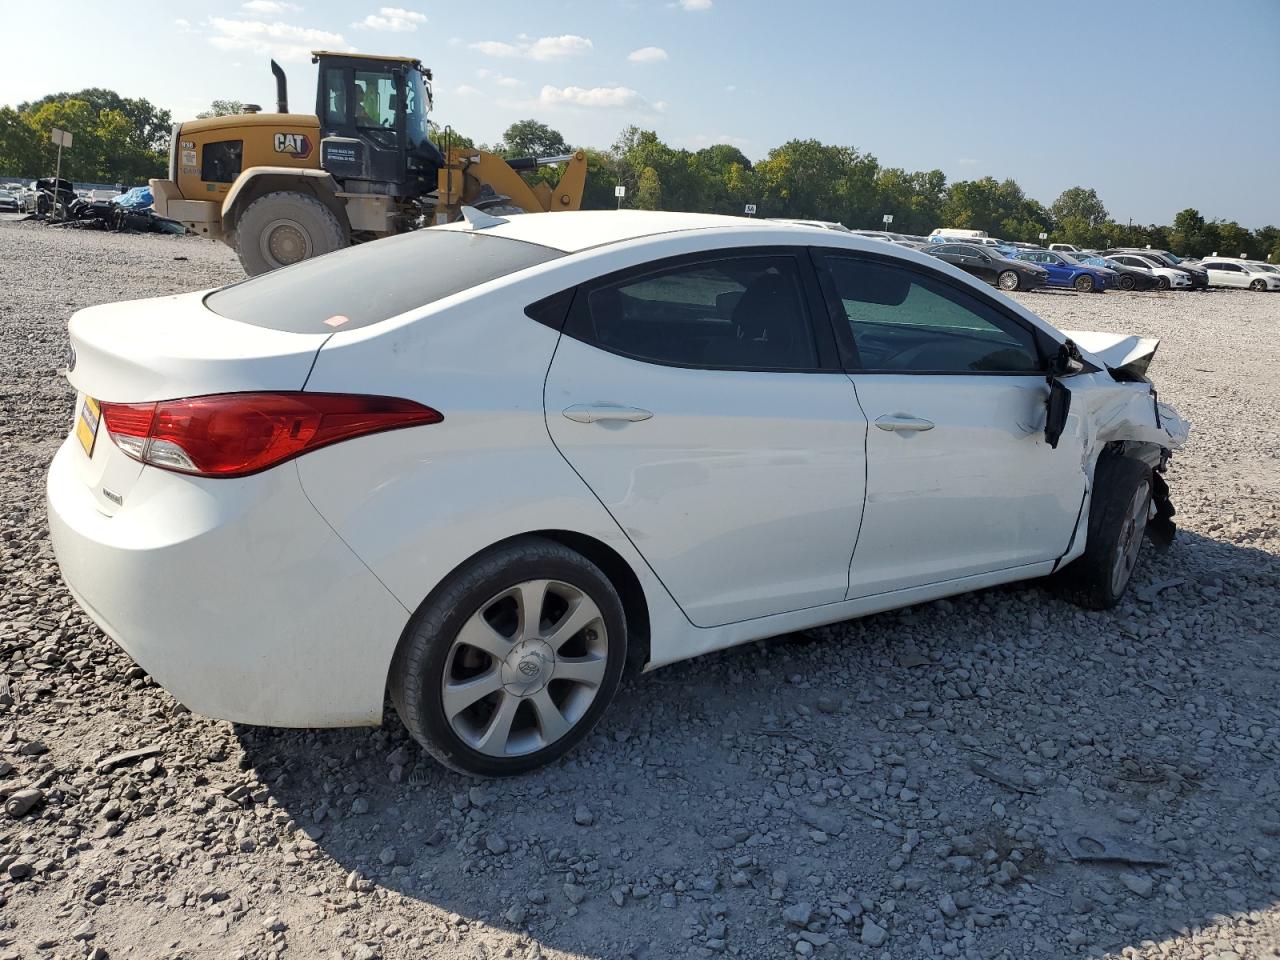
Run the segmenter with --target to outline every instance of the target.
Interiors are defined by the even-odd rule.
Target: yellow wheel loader
[[[251,276],[356,243],[457,219],[464,204],[496,215],[574,210],[580,207],[586,179],[586,157],[581,151],[563,156],[507,159],[476,149],[434,144],[430,136],[431,74],[418,59],[317,51],[318,83],[315,115],[289,114],[285,73],[274,60],[270,63],[277,85],[277,113],[262,113],[251,104],[245,114],[192,121],[174,125],[167,178],[150,180],[156,213],[181,222],[194,232],[224,241],[235,249],[247,273]],[[520,174],[555,164],[562,167],[558,184],[530,183]]]

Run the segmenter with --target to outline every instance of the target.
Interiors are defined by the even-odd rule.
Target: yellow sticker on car
[[[87,456],[92,457],[97,432],[101,418],[100,408],[96,400],[88,396],[83,396],[76,418],[75,432]]]

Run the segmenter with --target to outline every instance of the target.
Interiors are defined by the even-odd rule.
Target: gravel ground
[[[1145,553],[1129,601],[1111,613],[1083,613],[1032,584],[972,594],[720,653],[628,681],[599,729],[564,763],[514,782],[473,782],[437,767],[412,744],[392,714],[381,730],[301,731],[243,728],[189,714],[79,614],[57,576],[43,510],[43,473],[70,420],[71,395],[61,377],[67,317],[89,304],[212,286],[241,276],[230,250],[204,240],[74,232],[0,221],[0,551],[0,784],[12,812],[0,818],[0,957],[264,958],[789,957],[1280,957],[1280,534],[1276,531],[1280,488],[1280,297],[1239,292],[1025,296],[1026,302],[1061,327],[1131,331],[1164,338],[1153,372],[1164,396],[1194,422],[1191,442],[1169,474],[1182,529],[1170,554]]]

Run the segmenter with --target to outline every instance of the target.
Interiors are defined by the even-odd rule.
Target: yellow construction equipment
[[[174,125],[167,178],[150,180],[156,213],[183,222],[191,231],[224,241],[236,250],[247,274],[254,275],[356,243],[457,219],[464,204],[498,215],[578,210],[586,179],[586,157],[581,151],[560,156],[507,159],[482,150],[452,146],[447,133],[441,146],[432,141],[428,119],[432,104],[431,73],[418,59],[316,51],[312,60],[319,65],[315,115],[289,114],[285,72],[272,60],[277,87],[277,113],[263,113],[250,104],[245,114],[192,121]],[[530,183],[521,175],[554,164],[562,167],[558,184]]]

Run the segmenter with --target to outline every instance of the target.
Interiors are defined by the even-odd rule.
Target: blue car
[[[1016,254],[1016,258],[1038,264],[1048,271],[1047,286],[1073,288],[1080,292],[1102,292],[1115,284],[1116,272],[1107,268],[1084,264],[1069,254],[1042,250],[1023,250]]]

